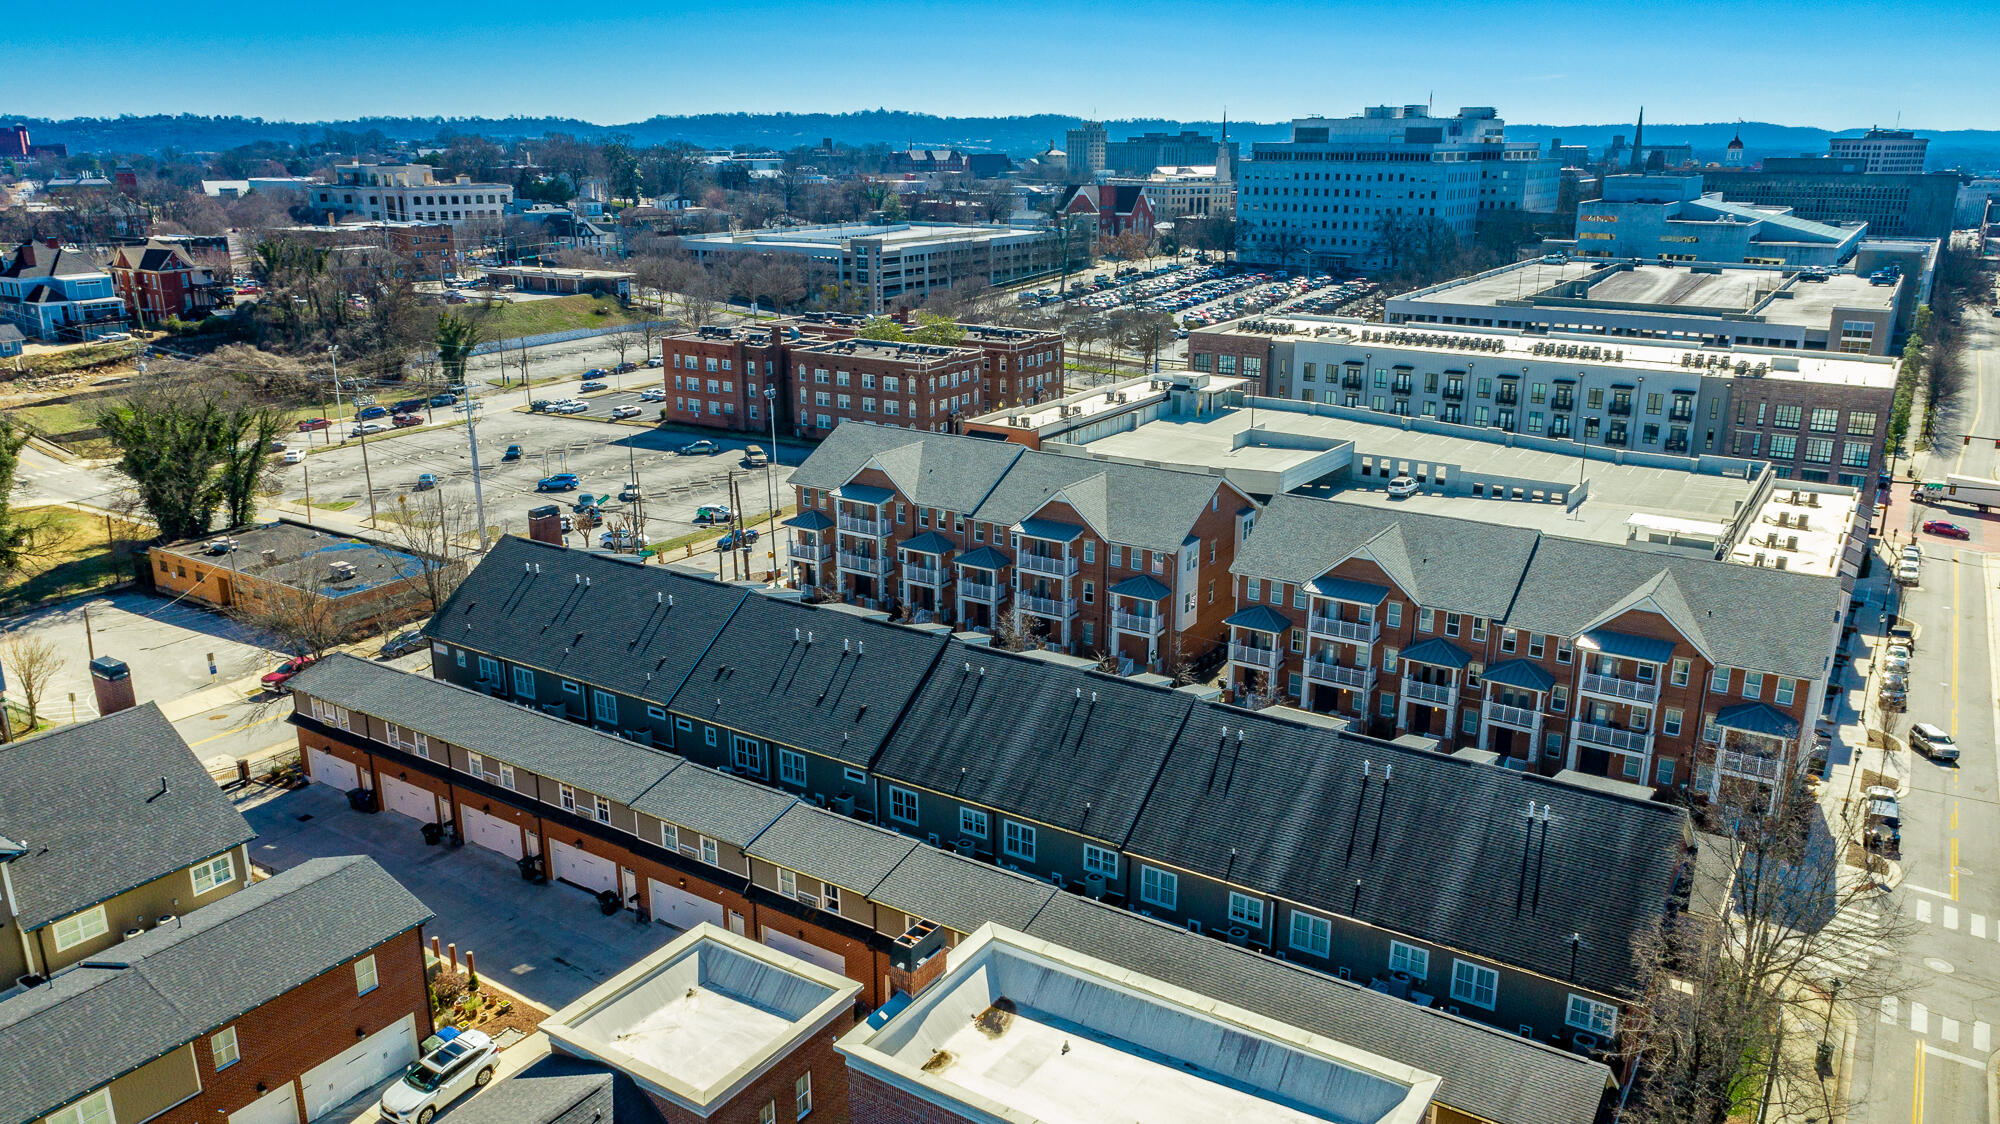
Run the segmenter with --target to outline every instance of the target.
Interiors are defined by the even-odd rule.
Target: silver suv
[[[1927,723],[1919,723],[1911,727],[1909,740],[1912,747],[1933,759],[1943,761],[1956,761],[1959,756],[1959,750],[1951,736],[1938,726]]]

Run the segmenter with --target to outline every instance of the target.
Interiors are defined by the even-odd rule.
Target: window
[[[1671,682],[1673,686],[1680,687],[1686,686],[1689,681],[1691,664],[1689,660],[1677,658],[1672,661],[1671,670]]]
[[[1773,702],[1781,706],[1789,706],[1793,704],[1795,698],[1796,684],[1794,679],[1779,677],[1774,677],[1773,686]]]
[[[115,1124],[109,1088],[98,1091],[48,1116],[44,1124]]]
[[[908,824],[916,824],[918,820],[919,801],[917,793],[911,790],[891,785],[888,790],[890,818]]]
[[[1428,633],[1435,631],[1435,614],[1433,609],[1419,607],[1417,628],[1419,632]]]
[[[611,820],[611,806],[609,801],[601,796],[593,796],[593,806],[594,818],[600,823],[608,824]]]
[[[558,784],[558,804],[566,811],[575,812],[577,807],[576,789],[566,784]]]
[[[576,695],[581,695],[581,685],[573,681],[564,680],[561,684],[561,689],[565,694]]]
[[[778,868],[777,872],[778,888],[780,893],[786,897],[797,897],[796,874],[789,869]]]
[[[1445,623],[1445,635],[1453,637],[1459,636],[1461,631],[1461,618],[1459,614],[1447,612]]]
[[[803,755],[794,751],[781,748],[778,753],[779,769],[779,779],[782,784],[803,787],[806,783],[806,767]]]
[[[1254,929],[1261,929],[1263,924],[1264,900],[1232,891],[1229,896],[1228,916],[1232,923]]]
[[[661,843],[664,848],[670,851],[679,851],[679,830],[677,826],[671,823],[661,822]]]
[[[1571,662],[1572,654],[1571,644],[1569,638],[1559,638],[1557,644],[1557,662],[1567,664]]]
[[[1502,628],[1500,636],[1500,648],[1503,653],[1512,653],[1516,651],[1517,643],[1517,635],[1516,630],[1509,628]]]
[[[599,721],[612,724],[617,723],[618,713],[616,696],[608,692],[601,691],[593,691],[593,715]]]
[[[700,840],[700,857],[703,862],[713,866],[720,866],[719,855],[719,846],[713,838],[702,836]]]
[[[775,1101],[769,1101],[759,1109],[758,1124],[776,1124],[776,1116]]]
[[[1083,866],[1086,871],[1100,874],[1109,880],[1118,877],[1119,863],[1119,856],[1117,852],[1085,843],[1083,854]]]
[[[1003,822],[1003,850],[1008,856],[1031,862],[1035,860],[1036,848],[1036,829],[1031,826],[1008,820]]]
[[[367,994],[376,988],[378,982],[375,958],[372,954],[358,960],[353,964],[357,990],[357,995]]]
[[[232,856],[226,853],[191,868],[194,896],[199,897],[235,880]]]
[[[1294,910],[1291,916],[1289,944],[1294,949],[1325,958],[1330,954],[1331,923],[1329,919]]]
[[[1873,436],[1877,427],[1878,417],[1877,413],[1872,411],[1851,411],[1848,415],[1846,430],[1847,434],[1861,436]]]
[[[1836,408],[1815,407],[1811,410],[1809,424],[1812,431],[1829,433],[1838,431],[1838,412]]]
[[[731,759],[733,767],[754,775],[762,774],[762,747],[757,741],[738,735],[731,734]]]
[[[1385,627],[1393,629],[1399,629],[1402,622],[1402,610],[1403,606],[1401,602],[1392,600],[1386,603],[1385,612]]]
[[[106,933],[108,928],[104,906],[100,905],[58,921],[54,927],[54,937],[57,950],[62,951]]]
[[[1742,697],[1747,700],[1755,700],[1761,698],[1763,674],[1754,672],[1745,671],[1743,679]]]
[[[1455,1000],[1490,1010],[1494,1007],[1497,994],[1497,971],[1462,960],[1454,960],[1451,997]]]
[[[1719,666],[1713,669],[1709,686],[1710,692],[1725,693],[1729,690],[1730,676],[1730,670],[1726,667]]]
[[[1678,736],[1681,732],[1684,716],[1682,709],[1670,707],[1664,709],[1662,713],[1662,733],[1668,737]]]
[[[978,809],[961,807],[959,814],[959,829],[961,834],[967,837],[983,840],[988,838],[989,820],[986,812]]]
[[[1670,757],[1659,757],[1656,762],[1656,784],[1660,786],[1667,786],[1673,784],[1674,772],[1674,759]]]
[[[1143,902],[1166,909],[1177,909],[1177,875],[1151,866],[1142,865],[1140,897]]]
[[[1544,658],[1545,648],[1545,637],[1538,633],[1529,633],[1529,658],[1538,660]]]
[[[795,1103],[796,1117],[803,1120],[812,1110],[812,1074],[809,1070],[799,1076],[795,1081]]]
[[[1394,972],[1403,972],[1420,981],[1427,979],[1429,950],[1398,941],[1391,940],[1390,945],[1389,967]]]
[[[1606,1039],[1614,1036],[1616,1025],[1616,1007],[1572,993],[1568,997],[1566,1025]]]
[[[479,676],[482,681],[488,681],[496,683],[500,682],[500,667],[497,661],[487,656],[481,655],[479,659]]]
[[[514,692],[518,695],[533,696],[535,692],[533,672],[527,668],[515,667],[512,673]]]
[[[210,1042],[212,1058],[215,1070],[219,1071],[237,1063],[240,1059],[236,1028],[229,1027],[212,1036]]]

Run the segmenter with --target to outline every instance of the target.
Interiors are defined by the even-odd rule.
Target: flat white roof
[[[1122,1119],[1164,1124],[1254,1121],[1281,1124],[1336,1120],[1348,1124],[1415,1124],[1424,1118],[1439,1083],[1439,1077],[1016,932],[989,925],[950,952],[946,974],[905,1006],[859,1025],[837,1044],[853,1069],[873,1071],[940,1104],[1024,1124],[1095,1124]]]
[[[1703,263],[1688,265],[1649,263],[1630,265],[1622,259],[1574,259],[1557,264],[1531,260],[1389,298],[1390,305],[1486,306],[1516,318],[1559,318],[1563,312],[1646,313],[1710,318],[1748,315],[1769,323],[1825,329],[1833,307],[1878,310],[1892,309],[1899,287],[1873,285],[1866,277],[1838,272],[1812,283],[1791,276],[1799,267],[1732,266]],[[1561,283],[1585,280],[1605,270],[1581,298],[1554,291]]]

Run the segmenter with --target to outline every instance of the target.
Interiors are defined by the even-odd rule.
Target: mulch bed
[[[532,1034],[548,1015],[544,1010],[494,986],[482,974],[477,992],[467,993],[465,973],[440,966],[432,980],[433,995],[441,1001],[443,1009],[437,1018],[439,1026],[450,1024],[465,1029],[476,1029],[497,1037],[510,1028],[524,1035]],[[465,1001],[469,997],[476,999],[476,1006],[468,1010]],[[509,1008],[503,1014],[498,1010],[503,1003]]]

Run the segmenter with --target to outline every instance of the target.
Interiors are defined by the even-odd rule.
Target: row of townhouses
[[[1220,704],[1196,691],[1108,675],[838,608],[775,598],[672,571],[510,538],[502,542],[429,625],[435,676],[467,692],[399,680],[398,691],[433,691],[398,708],[340,685],[341,660],[300,680],[297,708],[314,776],[345,787],[365,787],[353,737],[357,711],[371,716],[366,749],[399,765],[380,785],[383,806],[459,821],[466,838],[518,855],[546,853],[549,873],[677,917],[676,878],[721,865],[776,889],[818,921],[830,913],[901,936],[913,920],[875,917],[865,899],[917,841],[1235,943],[1354,979],[1399,978],[1441,1009],[1588,1050],[1608,1040],[1633,986],[1633,940],[1673,906],[1690,857],[1688,817],[1678,808],[1303,722]],[[433,723],[448,705],[513,714],[474,691],[613,734],[499,749],[474,726],[445,731]],[[685,758],[817,806],[792,809],[654,788],[666,776],[714,788],[713,775],[675,768]],[[609,858],[569,825],[607,827],[645,844],[643,865]],[[847,972],[881,1002],[866,932],[844,930],[863,939],[843,951]],[[473,816],[438,804],[440,779],[501,800]],[[740,808],[757,830],[704,831],[700,808]],[[886,904],[937,923],[943,905],[909,896]],[[853,870],[806,865],[805,853],[824,849],[840,863],[889,863]],[[752,840],[810,844],[720,861]],[[522,809],[562,826],[552,835],[532,826]],[[853,833],[857,818],[898,832]],[[440,755],[435,740],[477,755]]]
[[[157,708],[149,704],[0,747],[0,970],[9,986],[0,999],[0,1119],[58,1124],[154,1120],[299,1124],[361,1094],[414,1060],[432,1028],[421,940],[430,912],[368,857],[323,858],[263,878],[250,864],[251,829]]]

